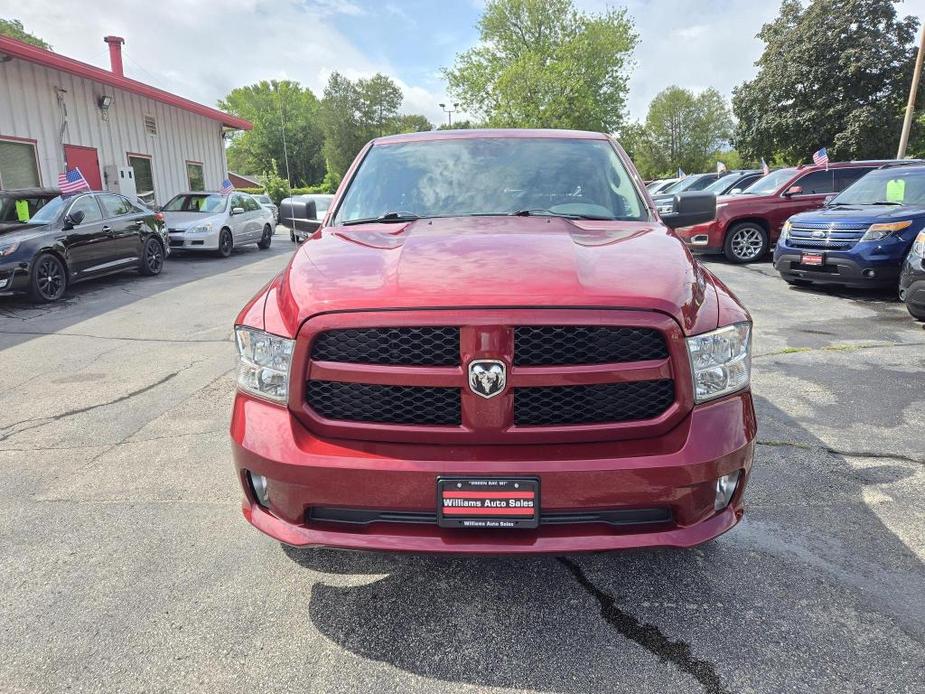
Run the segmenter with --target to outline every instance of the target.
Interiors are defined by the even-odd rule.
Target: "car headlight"
[[[193,233],[207,233],[212,231],[212,223],[203,223],[205,224],[200,224],[187,229],[188,232]]]
[[[751,322],[742,322],[687,339],[687,347],[693,374],[695,402],[700,403],[720,397],[747,387],[750,381]]]
[[[913,252],[921,256],[925,256],[925,231],[920,231],[915,240],[912,248]]]
[[[19,242],[15,242],[8,244],[4,245],[0,245],[0,257],[5,257],[13,254],[17,250],[19,246]]]
[[[870,226],[863,236],[859,241],[876,241],[881,240],[895,233],[903,230],[912,225],[911,219],[906,221],[887,223],[874,224]]]
[[[779,241],[785,241],[789,239],[790,233],[792,226],[791,222],[788,219],[783,225],[779,239]]]
[[[237,378],[237,384],[240,389],[256,396],[284,404],[288,398],[290,372],[294,341],[254,329],[240,326],[235,328],[236,340],[240,361]]]

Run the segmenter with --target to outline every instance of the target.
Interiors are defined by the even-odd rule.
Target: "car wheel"
[[[906,307],[911,316],[917,320],[925,322],[925,309],[916,307],[909,303],[906,303]]]
[[[294,231],[290,230],[290,238],[291,242],[296,243],[297,243],[297,239],[295,234]]]
[[[30,281],[30,297],[34,302],[41,303],[56,301],[62,297],[67,285],[67,275],[63,262],[55,255],[48,253],[42,253],[34,260]]]
[[[273,234],[271,227],[268,225],[266,225],[263,231],[263,235],[260,242],[258,242],[258,248],[265,250],[270,248]]]
[[[729,261],[735,263],[746,263],[761,259],[767,253],[769,246],[769,241],[767,233],[761,226],[755,223],[745,222],[734,226],[727,232],[724,244],[724,254]]]
[[[219,247],[217,252],[220,257],[226,258],[230,256],[233,248],[233,239],[230,230],[222,228],[219,239]]]
[[[149,238],[145,244],[139,269],[141,274],[147,276],[154,276],[160,274],[163,268],[164,262],[164,249],[161,243],[153,238]]]

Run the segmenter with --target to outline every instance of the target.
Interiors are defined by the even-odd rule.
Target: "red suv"
[[[734,527],[743,512],[743,491],[751,469],[756,425],[750,390],[750,316],[728,289],[694,259],[668,226],[691,225],[713,217],[716,198],[710,192],[682,195],[677,212],[660,219],[624,151],[607,135],[566,131],[469,130],[419,133],[375,139],[358,155],[321,226],[295,253],[287,267],[240,312],[235,328],[240,361],[231,425],[234,460],[244,492],[243,514],[257,529],[289,545],[457,553],[557,553],[648,546],[692,546]]]
[[[827,196],[842,191],[870,171],[890,162],[884,161],[832,162],[828,167],[811,165],[777,170],[758,180],[743,192],[735,196],[720,196],[717,200],[717,211],[715,219],[703,224],[676,229],[678,234],[693,251],[700,253],[722,253],[733,263],[746,263],[762,259],[777,240],[784,222],[794,214],[822,207]]]

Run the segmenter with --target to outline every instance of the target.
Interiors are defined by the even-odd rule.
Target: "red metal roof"
[[[249,130],[253,127],[250,122],[140,82],[115,74],[111,72],[8,37],[0,36],[0,53],[19,59],[88,79],[149,98],[219,122],[230,129]]]

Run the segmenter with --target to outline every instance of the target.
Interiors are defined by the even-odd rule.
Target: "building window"
[[[28,142],[5,140],[0,140],[0,189],[11,189],[33,187],[41,186],[35,144]]]
[[[155,136],[157,135],[157,128],[156,121],[154,117],[149,115],[144,115],[144,124],[145,130],[148,135]]]
[[[192,191],[205,191],[205,187],[203,167],[202,163],[186,161],[189,190]]]
[[[150,205],[155,204],[155,192],[153,176],[152,161],[150,157],[141,155],[136,155],[128,154],[128,163],[134,170],[137,197],[143,202]]]

